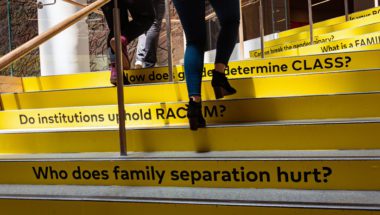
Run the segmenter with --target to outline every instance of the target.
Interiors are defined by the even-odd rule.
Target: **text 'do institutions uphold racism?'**
[[[359,118],[378,117],[379,113],[380,103],[372,102],[380,99],[380,93],[369,93],[363,94],[324,95],[314,96],[302,96],[279,98],[247,99],[214,101],[204,101],[203,113],[209,124],[216,123],[259,122],[285,120],[297,120],[345,118]],[[9,111],[0,112],[0,129],[34,129],[45,128],[43,129],[55,128],[116,127],[118,122],[117,109],[117,105],[102,105],[104,106],[58,108]],[[142,126],[147,127],[175,125],[188,125],[185,102],[175,102],[171,103],[159,103],[135,105],[126,105],[126,126],[131,127],[135,127]],[[359,98],[361,102],[357,102]]]

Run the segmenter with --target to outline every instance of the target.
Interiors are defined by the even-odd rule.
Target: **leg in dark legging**
[[[198,128],[205,127],[206,123],[202,115],[201,94],[201,89],[202,73],[204,60],[204,56],[206,37],[205,12],[205,4],[204,0],[175,0],[173,1],[179,15],[187,40],[185,56],[184,58],[185,62],[185,72],[188,91],[190,99],[187,115],[191,130],[197,130]]]
[[[112,1],[108,3],[101,8],[105,17],[109,30],[109,32],[107,40],[107,46],[109,49],[109,55],[111,64],[114,64],[116,60],[115,54],[113,50],[111,48],[111,41],[113,37],[114,39],[114,27],[113,16],[114,0],[112,0]],[[126,27],[128,22],[128,12],[126,2],[122,0],[118,0],[118,4],[120,12],[121,32],[122,35],[125,36],[127,31]]]
[[[120,12],[121,30],[121,34],[126,37],[128,41],[132,41],[147,30],[152,25],[154,18],[154,12],[153,5],[151,0],[118,0]],[[110,40],[114,37],[113,16],[114,0],[101,7],[105,16],[107,24],[110,30],[107,41],[107,44],[110,48]],[[130,23],[128,20],[128,9],[132,16],[133,19]]]
[[[123,0],[126,1],[127,7],[131,15],[133,20],[132,21],[127,23],[126,28],[126,32],[125,36],[127,37],[128,41],[131,41],[135,39],[139,36],[147,31],[153,23],[155,17],[155,13],[152,0]]]
[[[217,44],[217,52],[215,62],[215,64],[221,63],[227,66],[230,57],[236,44],[238,35],[238,31],[240,22],[240,17],[239,0],[210,0],[210,4],[211,3],[217,15],[221,28],[218,39]]]
[[[205,4],[204,0],[175,0],[173,1],[181,21],[186,37],[187,44],[186,45],[186,50],[184,59],[186,80],[188,89],[189,97],[195,96],[200,97],[201,93],[201,86],[202,74],[204,59],[204,55],[206,39],[205,11]]]
[[[131,41],[147,30],[152,23],[154,18],[154,13],[153,6],[151,0],[118,0],[119,7],[120,11],[120,27],[122,36],[121,40],[122,42],[122,46],[123,56],[122,54],[123,68],[128,70],[130,67],[130,63],[128,58],[127,45],[129,41]],[[110,67],[111,73],[110,82],[115,86],[117,82],[117,73],[115,65],[115,57],[113,49],[115,48],[114,31],[113,12],[114,4],[114,0],[102,7],[110,32],[107,41],[107,46],[113,48],[109,48],[110,58]],[[128,17],[128,9],[133,17],[133,21],[129,22]],[[128,80],[125,79],[124,83],[128,84]]]
[[[113,16],[114,0],[112,0],[112,1],[108,3],[101,8],[105,17],[109,30],[109,34],[107,40],[107,46],[110,47],[110,42],[113,37],[114,37],[114,27]],[[128,21],[128,14],[126,2],[122,0],[118,0],[118,3],[120,11],[121,33],[122,35],[126,36],[126,28]]]
[[[214,89],[215,95],[217,99],[222,98],[225,96],[235,94],[236,90],[230,85],[225,75],[225,69],[228,64],[229,59],[231,55],[236,44],[238,34],[238,30],[240,22],[240,17],[239,0],[210,0],[210,4],[211,3],[217,15],[219,22],[221,26],[221,30],[218,37],[216,54],[215,65],[215,69],[213,73],[212,85]]]

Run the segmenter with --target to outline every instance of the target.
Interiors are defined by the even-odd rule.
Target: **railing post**
[[[287,31],[289,27],[288,24],[289,26],[288,19],[288,0],[284,0],[285,15],[285,20],[286,20],[285,24],[285,28]]]
[[[244,54],[245,50],[244,45],[244,36],[243,19],[242,2],[242,0],[240,0],[239,3],[240,12],[240,16],[239,33],[239,56],[240,60],[243,60],[244,58]]]
[[[346,21],[349,21],[349,9],[348,0],[344,0],[345,13],[345,17]]]
[[[172,82],[174,81],[173,74],[173,65],[172,48],[172,44],[171,25],[171,17],[170,8],[170,4],[169,0],[165,0],[166,19],[166,37],[167,45],[168,59],[169,77],[169,81]]]
[[[116,46],[116,58],[117,80],[117,92],[118,102],[119,124],[119,129],[120,151],[120,156],[127,156],[126,138],[125,117],[124,95],[123,86],[124,86],[123,79],[123,71],[122,52],[121,41],[120,36],[121,38],[120,21],[120,11],[118,5],[118,0],[114,0],[113,18],[114,22],[114,31]]]
[[[379,0],[374,0],[374,6],[377,7],[379,6]]]
[[[272,19],[272,33],[275,33],[275,21],[276,23],[275,19],[275,17],[274,13],[275,15],[274,6],[274,2],[275,1],[271,0],[271,9],[272,15],[271,13]]]
[[[260,31],[261,47],[261,57],[263,58],[265,57],[264,50],[265,46],[264,48],[264,34],[265,36],[264,27],[264,20],[263,9],[263,5],[262,0],[259,0],[259,15],[260,27]]]
[[[8,48],[10,53],[12,50],[12,43],[13,39],[12,32],[12,26],[11,11],[10,0],[7,0],[7,12],[8,28]],[[10,76],[13,76],[14,72],[13,64],[11,64],[10,67]]]
[[[312,8],[312,4],[311,0],[308,0],[308,11],[309,17],[310,33],[310,44],[312,45],[314,44],[313,27],[313,17]]]

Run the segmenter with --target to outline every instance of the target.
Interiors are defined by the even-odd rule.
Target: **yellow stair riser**
[[[329,72],[345,70],[352,70],[375,69],[380,68],[380,62],[371,60],[377,58],[380,54],[379,49],[374,51],[345,53],[327,54],[311,56],[293,57],[270,59],[260,59],[230,62],[229,68],[226,72],[229,78],[238,78],[290,74],[299,74],[313,72]],[[109,72],[93,72],[89,73],[67,75],[23,78],[23,85],[25,92],[45,90],[54,90],[80,88],[92,87],[109,86]],[[159,68],[138,70],[131,70],[126,72],[131,82],[137,83],[168,82],[168,79],[153,80],[153,77],[169,77],[167,66]],[[182,66],[176,66],[174,72],[176,81],[181,81],[185,80]],[[212,76],[210,70],[214,69],[212,64],[206,64],[203,75],[204,80],[210,80]]]
[[[359,22],[374,16],[379,16],[380,14],[380,7],[375,7],[377,8],[373,8],[353,13],[349,15],[349,23],[355,20],[359,20]],[[338,25],[346,22],[345,16],[341,16],[339,17],[333,18],[328,20],[316,23],[315,22],[313,26],[316,30],[320,28],[328,28],[329,26]],[[292,35],[297,34],[298,34],[302,32],[306,32],[310,31],[309,25],[285,31],[279,33],[279,38],[288,37]]]
[[[358,51],[359,52],[372,51],[376,50],[380,50],[380,44],[375,44],[377,45],[360,46],[348,49],[346,49],[334,51],[329,52],[329,54],[344,53],[348,52],[346,51],[354,52]],[[276,58],[280,56],[290,56],[288,57],[297,56],[303,56],[298,49],[296,50],[292,49],[294,50],[287,51],[280,53],[273,54],[269,56],[266,57],[267,59]],[[309,55],[308,53],[307,55]]]
[[[369,50],[378,50],[380,43],[380,32],[376,32],[374,33],[367,34],[345,39],[339,40],[332,42],[302,47],[295,49],[268,54],[267,57],[291,56],[302,55],[308,55],[328,53],[339,52],[358,51],[358,50],[362,51]],[[250,52],[251,57],[258,56],[254,52]]]
[[[330,159],[302,160],[304,159],[286,160],[269,159],[261,160],[233,160],[217,159],[207,160],[197,159],[165,160],[161,159],[147,160],[104,160],[82,161],[1,161],[0,166],[0,184],[53,185],[97,185],[112,186],[116,185],[125,186],[160,186],[185,187],[232,188],[260,188],[338,190],[380,190],[380,181],[371,179],[380,178],[380,160],[372,160],[366,159],[350,160]]]
[[[327,119],[348,118],[367,118],[380,117],[380,102],[380,94],[374,93],[368,94],[335,95],[325,96],[312,96],[280,98],[249,99],[237,100],[227,100],[203,102],[204,107],[203,110],[208,123],[236,123],[270,121],[291,120]],[[82,107],[42,109],[31,109],[15,111],[4,111],[0,112],[0,129],[18,129],[55,128],[75,128],[102,127],[117,126],[117,115],[118,111],[116,105],[110,105],[106,106]],[[186,117],[186,103],[159,103],[131,105],[126,105],[127,127],[145,126],[187,125],[188,121]]]
[[[380,149],[380,132],[372,132],[380,129],[380,123],[353,123],[341,124],[329,123],[331,124],[271,125],[260,125],[237,127],[224,127],[201,129],[197,132],[192,132],[188,128],[168,129],[128,130],[127,135],[128,151],[137,152],[193,151],[197,152],[220,151],[273,150],[344,150],[367,149]],[[92,152],[117,152],[120,150],[119,146],[118,131],[63,132],[0,134],[0,153],[69,153]],[[181,140],[177,139],[181,136]]]
[[[216,204],[217,205],[203,204],[190,204],[146,203],[137,203],[117,201],[78,201],[36,200],[26,200],[4,199],[0,199],[0,206],[4,214],[11,215],[61,215],[90,215],[119,214],[140,215],[155,214],[176,215],[194,215],[192,214],[205,215],[215,214],[222,215],[241,214],[290,215],[298,214],[319,215],[379,215],[380,211],[360,210],[328,209],[314,208],[269,207],[265,206],[240,206]]]
[[[314,37],[314,44],[322,44],[353,37],[380,31],[380,23],[375,23],[377,24],[367,25],[351,29],[348,29],[337,32],[322,35]],[[302,47],[310,46],[310,36],[306,36],[303,38],[293,42],[285,40],[279,41],[279,45],[270,46],[266,44],[264,50],[266,55],[272,54],[274,53],[288,51]],[[253,50],[251,55],[257,58],[261,56],[261,50]]]
[[[323,53],[336,51],[349,50],[353,48],[359,48],[372,45],[380,45],[380,31],[377,32],[368,34],[350,38],[324,44],[319,44],[311,46],[299,48],[299,52],[302,56],[303,55],[310,53]]]
[[[331,26],[324,28],[320,28],[314,29],[313,33],[316,42],[322,42],[317,39],[323,39],[336,40],[340,37],[344,37],[345,32],[346,34],[346,38],[351,34],[360,34],[362,30],[364,35],[365,31],[370,31],[369,26],[376,26],[380,21],[380,14],[376,15],[378,16],[373,16],[366,18],[343,23],[336,25]],[[272,47],[286,43],[299,41],[300,40],[306,40],[308,43],[310,40],[310,31],[306,31],[297,34],[286,37],[280,37],[280,38],[265,42],[265,47]],[[373,29],[372,32],[376,31],[376,29]],[[363,29],[359,31],[358,29]],[[334,35],[334,37],[331,36]]]
[[[254,98],[277,97],[331,94],[380,91],[380,70],[370,70],[372,71],[350,72],[342,72],[318,74],[279,76],[270,76],[262,78],[246,79],[238,79],[230,81],[231,85],[237,89],[238,93],[228,97],[232,99],[239,98]],[[62,91],[37,92],[20,94],[6,94],[0,95],[4,110],[44,108],[79,106],[108,105],[117,104],[117,99],[116,88],[98,88],[96,89],[68,90]],[[186,84],[182,82],[183,83],[124,87],[125,104],[160,102],[165,102],[188,101],[188,97]],[[202,86],[203,100],[215,100],[214,93],[210,81],[205,81]]]

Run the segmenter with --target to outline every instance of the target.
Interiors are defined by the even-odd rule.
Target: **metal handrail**
[[[119,126],[119,134],[120,152],[120,156],[127,156],[127,152],[125,120],[126,118],[124,102],[124,96],[123,85],[124,87],[123,78],[123,67],[122,56],[121,35],[121,31],[120,10],[118,5],[118,1],[114,1],[113,16],[113,27],[116,45],[116,51],[115,49],[116,58],[117,80],[117,92],[118,104]]]
[[[70,27],[91,13],[97,10],[110,1],[111,0],[97,0],[97,1],[85,7],[68,18],[53,27],[47,31],[35,37],[9,53],[4,56],[0,58],[0,71],[8,66],[33,50],[42,44],[66,29]],[[116,65],[118,73],[117,75],[118,79],[117,93],[118,99],[119,119],[120,153],[121,156],[126,156],[126,140],[125,117],[124,99],[123,88],[122,64],[121,53],[120,28],[120,22],[119,11],[117,1],[113,1],[115,2],[114,11],[114,26],[116,42],[116,59],[117,57]]]
[[[263,4],[262,0],[259,0],[259,10],[260,32],[261,49],[261,57],[264,58],[265,58],[265,52],[264,54],[265,49],[264,38],[265,34],[264,25],[264,17]]]
[[[7,3],[7,14],[8,30],[8,47],[9,51],[12,51],[12,42],[13,38],[12,31],[12,27],[11,23],[12,23],[10,11],[11,11],[10,2],[10,0],[8,0]],[[10,75],[13,76],[14,72],[13,64],[10,68]]]
[[[312,0],[308,0],[308,10],[309,16],[310,34],[310,44],[313,45],[314,43],[314,37],[313,32],[314,34],[313,23],[313,16],[312,7],[316,6],[329,2],[330,0],[323,1],[313,4],[312,5]],[[349,7],[348,0],[344,0],[345,19],[347,21],[349,21]]]
[[[166,38],[168,58],[169,77],[169,81],[172,82],[174,81],[173,66],[173,59],[172,48],[172,44],[171,25],[171,17],[170,8],[170,4],[169,0],[165,0],[166,19],[169,22],[166,22]]]
[[[348,0],[344,0],[345,13],[345,17],[346,21],[349,21],[349,9]]]
[[[325,0],[312,4],[312,8],[313,7],[324,4],[331,1],[332,0]]]
[[[63,21],[53,27],[47,31],[37,36],[0,58],[0,70],[4,69],[11,64],[27,54],[42,44],[58,34],[76,23],[89,14],[98,9],[110,1],[111,0],[98,0],[77,12]]]
[[[82,9],[63,21],[53,27],[47,31],[39,35],[25,43],[16,49],[7,54],[0,59],[0,71],[8,66],[33,50],[42,44],[66,29],[70,27],[91,13],[96,11],[103,6],[111,0],[97,0],[97,1],[86,6]],[[120,32],[120,18],[119,9],[116,0],[115,3],[113,12],[114,16],[114,27],[116,43],[116,65],[118,73],[117,76],[118,80],[117,81],[118,84],[117,89],[118,104],[119,114],[119,126],[120,148],[120,156],[126,156],[126,140],[125,117],[124,97],[123,88],[123,76],[122,61],[121,57],[122,53],[121,49]]]

